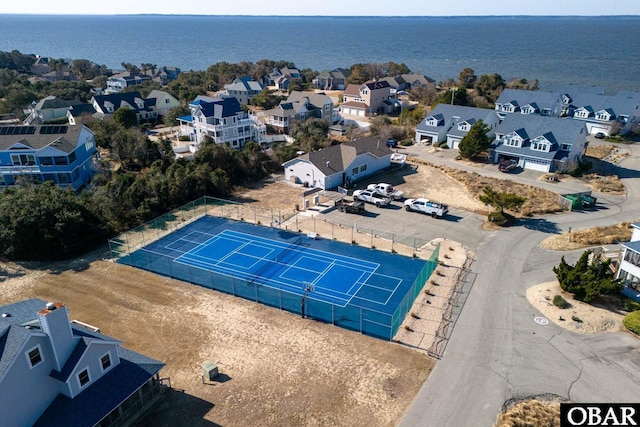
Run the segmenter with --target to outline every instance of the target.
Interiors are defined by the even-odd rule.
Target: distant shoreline
[[[81,16],[94,17],[178,17],[205,18],[267,18],[320,19],[324,18],[331,19],[378,19],[382,18],[387,19],[391,18],[398,19],[440,19],[444,20],[459,19],[557,19],[640,19],[640,15],[467,15],[445,16],[415,15],[233,15],[179,14],[67,14],[48,14],[0,13],[0,16],[31,16],[60,17],[77,17]]]

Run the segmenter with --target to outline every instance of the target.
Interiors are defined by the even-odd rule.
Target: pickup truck
[[[362,200],[362,201],[376,205],[378,207],[386,206],[390,204],[392,198],[383,196],[371,190],[354,190],[353,195],[354,199]]]
[[[351,213],[355,213],[359,214],[365,212],[365,203],[361,200],[351,200],[343,198],[335,201],[335,205],[337,209],[341,212]]]
[[[430,215],[435,218],[437,217],[440,218],[444,216],[448,211],[448,205],[440,203],[431,201],[427,199],[421,198],[416,199],[407,199],[404,204],[407,211],[412,211],[419,212]]]
[[[371,190],[383,196],[392,198],[394,200],[398,200],[402,198],[404,194],[403,192],[395,189],[391,184],[383,183],[379,183],[377,184],[371,184],[367,186],[367,190]]]

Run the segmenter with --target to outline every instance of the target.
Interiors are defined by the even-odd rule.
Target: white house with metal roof
[[[144,410],[159,399],[162,390],[158,375],[163,363],[122,347],[120,341],[101,334],[85,325],[70,321],[66,306],[60,302],[50,303],[37,299],[31,299],[0,306],[0,422],[4,427],[41,426],[112,426],[128,425],[143,414]]]
[[[324,189],[330,189],[356,182],[384,169],[390,167],[392,151],[386,146],[384,141],[380,142],[377,138],[369,137],[344,143],[301,155],[283,164],[286,179],[290,182]]]
[[[492,158],[495,163],[504,160],[516,160],[521,168],[544,172],[567,171],[577,168],[584,155],[586,148],[587,132],[584,123],[573,120],[535,115],[508,114],[495,129],[495,140],[492,144]]]
[[[621,280],[625,287],[622,292],[626,295],[640,302],[640,223],[630,224],[633,228],[632,236],[629,242],[622,243],[623,251],[616,278]]]
[[[467,134],[470,130],[472,126],[481,120],[489,129],[487,135],[491,141],[494,136],[494,129],[499,124],[500,119],[496,112],[490,109],[444,104],[438,104],[434,110],[422,120],[416,128],[415,141],[418,143],[437,145],[446,141],[448,147],[457,149],[460,142]]]

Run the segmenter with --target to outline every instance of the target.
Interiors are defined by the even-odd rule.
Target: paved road
[[[505,401],[513,398],[548,393],[552,393],[578,402],[638,402],[640,394],[640,341],[628,334],[622,333],[583,336],[567,331],[553,324],[541,325],[533,320],[541,314],[525,300],[526,288],[555,278],[551,268],[558,263],[561,254],[539,248],[539,242],[550,235],[572,227],[576,229],[640,219],[640,174],[634,170],[640,168],[640,147],[634,146],[632,156],[624,160],[616,171],[626,182],[628,197],[597,196],[602,208],[594,212],[556,215],[526,220],[519,226],[480,235],[477,231],[466,229],[470,221],[451,224],[450,234],[462,237],[456,240],[475,248],[477,256],[472,268],[474,283],[444,354],[401,422],[400,426],[491,426]],[[529,171],[511,177],[519,181],[551,186],[557,189],[557,184],[539,183]],[[578,259],[582,251],[562,253],[571,263]],[[451,164],[450,158],[439,156],[437,162]],[[471,233],[470,242],[457,227]],[[434,161],[422,153],[418,153],[421,157]],[[568,192],[575,191],[575,187],[567,187]]]

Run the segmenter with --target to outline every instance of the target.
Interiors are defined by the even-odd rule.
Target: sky
[[[296,0],[281,0],[274,2],[251,0],[230,1],[218,0],[183,0],[179,1],[159,0],[111,0],[107,2],[67,0],[39,0],[19,1],[3,0],[0,6],[0,14],[78,14],[101,15],[128,14],[174,14],[197,15],[281,15],[368,16],[455,16],[512,15],[557,16],[575,15],[586,16],[611,15],[640,15],[640,0],[531,0],[527,1],[501,0],[457,0],[452,2],[447,0],[326,0],[319,2],[312,2]]]

